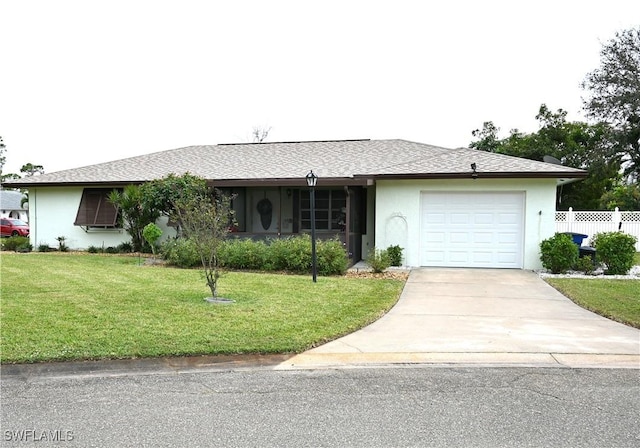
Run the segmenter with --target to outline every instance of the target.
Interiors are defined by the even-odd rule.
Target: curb
[[[84,361],[26,364],[13,364],[0,366],[0,372],[3,379],[19,379],[23,380],[38,379],[98,377],[114,377],[144,375],[173,375],[190,373],[222,371],[261,370],[311,370],[334,369],[421,367],[516,367],[590,369],[595,368],[618,369],[640,369],[640,355],[610,354],[518,353],[310,353],[301,354],[261,355],[232,355],[93,361]]]

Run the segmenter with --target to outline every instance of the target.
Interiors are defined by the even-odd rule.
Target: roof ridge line
[[[216,146],[231,146],[238,145],[236,146],[245,145],[255,145],[278,144],[289,144],[312,143],[318,143],[341,142],[352,142],[367,141],[371,141],[371,139],[345,139],[343,140],[336,139],[332,140],[321,140],[299,141],[290,141],[268,142],[258,142],[236,143],[220,143]]]

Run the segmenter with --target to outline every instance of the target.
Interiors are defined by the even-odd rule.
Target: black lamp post
[[[310,189],[310,194],[311,234],[312,256],[312,270],[313,282],[317,282],[317,266],[316,247],[315,224],[315,189],[318,177],[312,170],[306,175],[306,180],[307,184]]]

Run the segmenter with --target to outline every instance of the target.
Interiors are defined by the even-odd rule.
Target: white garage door
[[[421,215],[420,256],[421,266],[516,268],[523,268],[524,192],[462,192],[458,193],[432,192],[423,192],[421,196]]]

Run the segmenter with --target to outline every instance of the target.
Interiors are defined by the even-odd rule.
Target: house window
[[[108,196],[113,189],[92,189],[86,188],[83,192],[78,211],[74,224],[78,226],[108,228],[116,228],[118,223],[118,208],[108,200]]]
[[[315,208],[316,230],[340,231],[344,231],[346,204],[346,194],[344,190],[316,190],[315,195]],[[302,230],[311,230],[311,224],[310,195],[308,190],[302,190],[300,197],[300,209],[301,217],[300,221]]]

